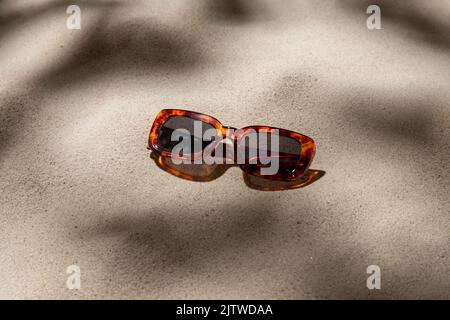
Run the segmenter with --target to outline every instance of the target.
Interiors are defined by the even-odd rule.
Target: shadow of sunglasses
[[[191,181],[204,182],[212,181],[218,178],[226,172],[231,167],[239,166],[234,164],[214,164],[210,165],[206,164],[175,164],[170,157],[166,157],[152,150],[150,156],[159,168],[179,178]],[[266,179],[252,175],[243,172],[244,183],[250,188],[262,191],[276,191],[303,188],[313,183],[325,175],[325,171],[309,169],[302,175],[294,180],[286,181],[279,181]]]

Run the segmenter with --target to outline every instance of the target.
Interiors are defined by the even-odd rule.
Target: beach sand
[[[218,1],[23,1],[3,0],[0,7],[0,298],[65,299],[97,298],[200,299],[345,299],[450,298],[450,76],[450,5],[449,1],[380,1],[382,30],[367,30],[367,1]],[[318,147],[312,168],[327,172],[321,179],[304,188],[274,193],[248,189],[238,168],[231,169],[215,181],[200,183],[179,179],[157,168],[146,147],[149,130],[158,111],[166,107],[187,109],[212,115],[228,126],[239,127],[258,124],[286,128],[313,137]],[[73,3],[81,6],[81,30],[66,29],[66,7]],[[81,290],[68,290],[66,268],[72,264],[81,267]],[[367,289],[367,266],[378,265],[381,271],[381,290]]]

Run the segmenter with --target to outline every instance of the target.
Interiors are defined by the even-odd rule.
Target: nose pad
[[[225,152],[224,155],[225,163],[230,164],[234,164],[236,161],[236,138],[234,133],[237,129],[233,127],[225,126],[222,128],[226,129],[226,134],[224,138],[221,142],[222,145],[224,145]]]
[[[235,154],[234,143],[230,139],[226,138],[218,145],[222,145],[220,146],[224,147],[224,152],[225,152],[223,156],[227,164],[233,164],[235,160]]]

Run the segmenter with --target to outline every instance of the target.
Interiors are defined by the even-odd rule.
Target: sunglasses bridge
[[[223,158],[228,161],[232,161],[234,164],[237,160],[237,138],[234,132],[238,130],[238,129],[234,127],[228,126],[222,126],[222,132],[225,136],[225,139],[222,141],[225,143],[221,143],[218,145],[225,144],[227,148],[231,148],[232,146],[233,149],[231,153],[233,156],[233,158],[228,157],[229,153],[226,149],[223,154]],[[229,142],[231,142],[231,140],[233,145],[231,146]]]

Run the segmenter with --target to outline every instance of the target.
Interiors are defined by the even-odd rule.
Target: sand
[[[382,30],[368,31],[365,1],[189,1],[27,1],[5,0],[0,5],[0,298],[65,299],[127,298],[168,299],[179,298],[286,299],[349,298],[353,299],[450,298],[450,160],[450,5],[449,1],[381,1]],[[227,125],[238,127],[257,124],[277,126],[300,132],[316,139],[317,151],[312,168],[327,172],[321,179],[302,189],[272,192],[248,189],[238,168],[233,168],[214,181],[201,183],[182,180],[159,169],[149,157],[146,143],[151,124],[158,111],[166,107],[183,108],[213,115]],[[80,31],[66,29],[66,6],[80,4],[82,20]],[[368,265],[378,265],[381,270],[381,290],[369,290],[366,285]],[[66,268],[74,264],[81,268],[81,290],[68,290]]]

